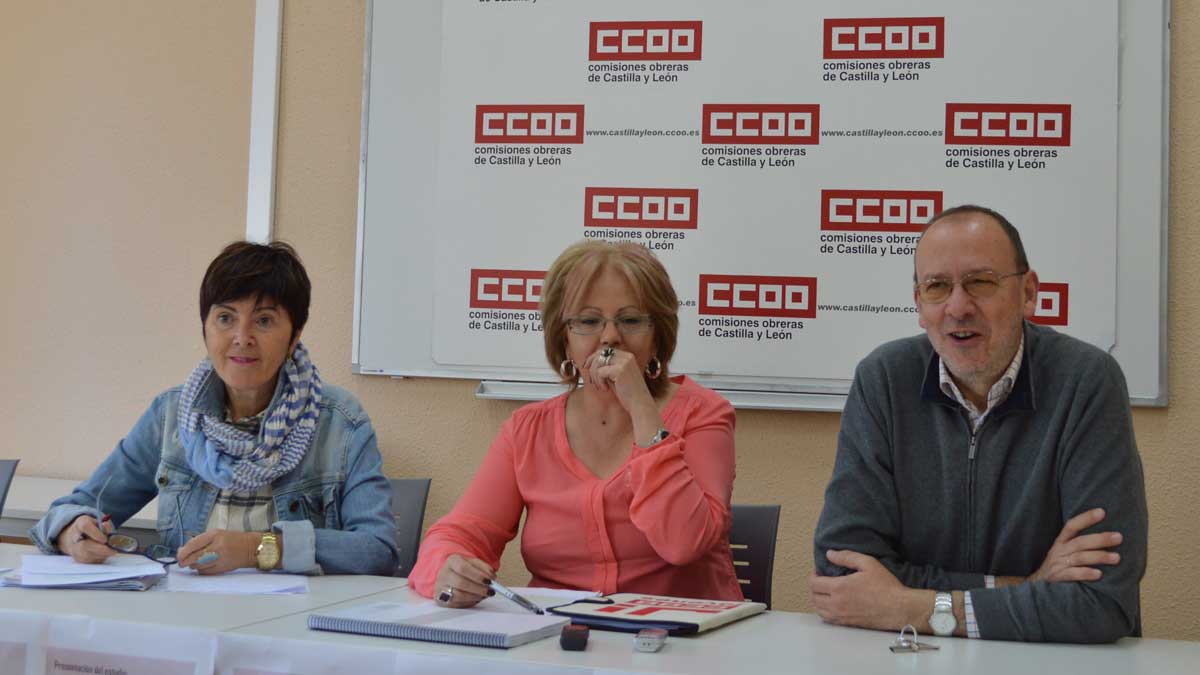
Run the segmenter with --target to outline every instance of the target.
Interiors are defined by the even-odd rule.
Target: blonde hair
[[[669,374],[668,365],[676,348],[678,332],[678,299],[665,268],[658,259],[643,246],[628,242],[614,243],[585,240],[569,246],[551,265],[544,280],[539,308],[543,325],[545,353],[550,365],[557,373],[562,362],[568,358],[566,352],[567,314],[578,306],[595,280],[603,271],[611,269],[622,275],[629,284],[640,306],[651,316],[655,356],[661,364],[661,372],[657,378],[646,377],[647,388],[656,398],[667,390]],[[575,385],[576,377],[563,377],[562,382]]]

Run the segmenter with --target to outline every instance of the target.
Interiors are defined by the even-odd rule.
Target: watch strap
[[[936,635],[943,636],[952,636],[957,626],[958,622],[953,610],[953,595],[949,592],[938,592],[935,596],[934,607],[930,619],[930,626]],[[943,629],[939,630],[940,625]]]

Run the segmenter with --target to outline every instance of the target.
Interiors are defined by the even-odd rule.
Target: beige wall
[[[253,3],[79,3],[5,3],[0,6],[0,226],[0,454],[22,458],[21,473],[81,478],[108,452],[159,389],[180,382],[203,352],[193,303],[205,262],[243,230]],[[290,2],[285,3],[277,190],[277,236],[298,245],[315,283],[313,317],[304,337],[328,380],[354,390],[372,413],[389,474],[434,477],[426,524],[447,511],[470,478],[493,434],[517,404],[474,400],[474,382],[357,377],[349,374],[364,10],[361,2]],[[1200,5],[1177,2],[1173,42],[1170,360],[1171,408],[1135,410],[1134,419],[1145,467],[1152,522],[1149,572],[1142,588],[1146,635],[1200,640],[1200,585],[1195,582],[1200,464],[1193,447],[1200,435],[1200,310],[1186,299],[1200,292],[1200,232],[1195,227],[1200,181]],[[810,540],[832,461],[839,416],[834,414],[739,411],[737,438],[739,472],[734,501],[783,504],[774,593],[778,609],[809,610],[805,582],[811,571]],[[518,583],[524,578],[516,546],[510,546],[502,577]]]

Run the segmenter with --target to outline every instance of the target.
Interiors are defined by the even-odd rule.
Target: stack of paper
[[[34,554],[22,556],[22,565],[19,573],[6,576],[0,579],[0,585],[33,588],[66,588],[128,590],[147,590],[166,574],[164,566],[143,556],[128,554],[118,554],[99,564],[78,563],[68,556],[49,556]]]

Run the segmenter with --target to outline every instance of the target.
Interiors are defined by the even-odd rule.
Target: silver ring
[[[446,604],[452,601],[454,593],[454,588],[449,586],[442,589],[437,596],[437,601],[441,603]]]
[[[601,351],[602,366],[608,366],[612,358],[615,353],[615,349],[610,346],[605,346]]]

